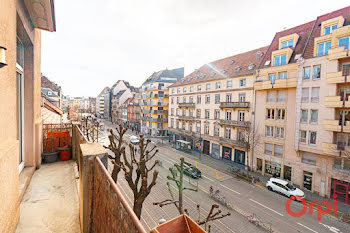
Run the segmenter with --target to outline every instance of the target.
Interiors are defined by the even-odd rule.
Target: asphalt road
[[[185,191],[184,206],[189,210],[190,216],[194,219],[198,219],[198,213],[195,206],[200,203],[200,212],[201,218],[205,218],[212,204],[218,203],[208,195],[209,187],[212,186],[216,189],[220,189],[220,194],[224,196],[232,205],[234,210],[230,210],[220,204],[220,208],[225,214],[228,210],[232,215],[211,223],[211,232],[267,232],[251,223],[249,223],[246,216],[254,214],[267,226],[271,225],[273,232],[281,232],[292,233],[297,232],[324,233],[328,232],[337,233],[345,233],[350,232],[350,226],[346,224],[342,223],[330,216],[323,216],[321,221],[317,221],[317,212],[314,208],[313,214],[308,214],[309,208],[306,214],[298,218],[290,216],[287,212],[285,206],[287,198],[276,193],[268,191],[264,188],[239,180],[231,176],[216,170],[195,160],[191,157],[183,153],[166,146],[161,146],[157,155],[157,159],[162,162],[162,166],[156,166],[159,173],[157,183],[144,203],[141,221],[148,230],[156,226],[161,218],[168,220],[178,215],[177,209],[172,205],[166,206],[162,208],[153,205],[153,202],[158,202],[171,197],[166,184],[167,180],[166,177],[169,173],[168,168],[179,162],[179,157],[185,157],[185,161],[192,163],[202,171],[202,178],[195,180],[191,180],[185,175],[186,186],[194,188],[198,184],[198,192]],[[132,204],[133,196],[131,190],[120,174],[118,181],[118,185],[129,202]],[[298,213],[302,208],[302,204],[294,201],[291,205],[291,209]],[[112,126],[110,122],[105,122],[106,128],[111,128]],[[132,132],[128,132],[124,139],[128,139]],[[106,143],[106,137],[104,137],[104,142]]]

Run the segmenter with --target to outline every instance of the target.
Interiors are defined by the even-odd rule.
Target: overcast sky
[[[155,71],[167,68],[185,67],[185,75],[190,73],[195,69],[208,62],[268,45],[272,40],[276,32],[314,20],[318,16],[348,6],[349,0],[297,0],[292,1],[270,0],[129,0],[55,0],[57,32],[52,33],[42,32],[42,72],[50,79],[61,85],[64,94],[74,96],[96,96],[106,86],[112,86],[118,79],[124,79],[137,87]]]

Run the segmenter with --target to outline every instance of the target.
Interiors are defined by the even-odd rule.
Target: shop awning
[[[183,140],[182,140],[176,140],[177,142],[189,145],[191,143]]]

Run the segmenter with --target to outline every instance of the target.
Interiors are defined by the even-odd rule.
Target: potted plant
[[[58,147],[54,145],[57,144],[58,141],[57,138],[48,138],[46,144],[44,151],[42,154],[42,155],[44,159],[45,163],[49,163],[56,162],[58,157],[58,151],[55,149]]]

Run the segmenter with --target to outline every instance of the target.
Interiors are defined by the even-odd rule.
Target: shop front
[[[245,165],[245,151],[240,150],[236,149],[235,150],[234,162],[239,163],[237,164]]]
[[[281,164],[275,162],[267,161],[266,159],[265,164],[265,173],[272,175],[274,177],[275,177],[279,178],[281,174]]]
[[[200,138],[195,138],[194,141],[194,150],[198,152],[200,152],[202,148],[201,149],[202,139]]]
[[[211,154],[210,153],[210,141],[204,140],[203,141],[203,153],[207,155]]]
[[[212,143],[212,146],[211,157],[219,159],[220,157],[220,145],[218,144]]]
[[[331,190],[331,197],[339,201],[350,205],[350,183],[348,182],[343,181],[335,179],[332,179]]]
[[[224,146],[222,148],[222,159],[229,161],[233,160],[232,159],[232,148]]]

